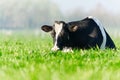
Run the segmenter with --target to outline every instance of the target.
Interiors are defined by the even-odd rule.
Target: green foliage
[[[32,36],[23,36],[17,35],[9,36],[1,35],[0,38],[0,79],[5,80],[51,80],[119,80],[120,78],[120,45],[119,47],[120,42],[119,39],[116,39],[116,44],[118,48],[117,50],[112,50],[108,49],[104,50],[97,50],[99,49],[93,50],[94,49],[86,50],[74,50],[74,52],[72,53],[63,53],[62,51],[54,52],[53,52],[50,50],[52,46],[52,42],[51,38],[48,37],[50,36],[44,37],[37,36],[30,35]]]

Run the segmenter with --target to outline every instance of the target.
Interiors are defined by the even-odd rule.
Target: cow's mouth
[[[55,51],[61,50],[60,49],[60,48],[56,46],[55,46],[50,50]]]

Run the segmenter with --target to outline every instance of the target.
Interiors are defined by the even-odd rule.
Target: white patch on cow
[[[91,16],[88,16],[88,18],[93,19],[95,17]]]
[[[55,39],[56,37],[54,47],[53,46],[52,50],[55,51],[59,50],[59,46],[58,48],[57,43],[58,37],[62,29],[63,25],[63,23],[57,24],[59,23],[55,23],[55,30],[56,34]]]
[[[100,47],[100,49],[105,49],[106,41],[106,34],[104,28],[102,24],[97,18],[90,16],[88,18],[92,19],[96,22],[99,27],[103,37],[103,41]]]
[[[73,54],[73,51],[71,47],[70,48],[66,47],[65,48],[64,47],[62,51],[66,53],[68,52],[72,52]]]

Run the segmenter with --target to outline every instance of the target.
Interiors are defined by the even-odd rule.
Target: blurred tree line
[[[67,11],[70,13],[62,14],[58,6],[54,3],[49,0],[1,0],[0,5],[0,28],[7,28],[5,29],[14,28],[20,29],[18,28],[35,28],[39,27],[44,24],[51,24],[56,20],[72,21],[76,20],[80,20],[87,16],[91,15],[96,17],[100,19],[107,27],[119,27],[120,23],[119,24],[120,18],[118,14],[113,14],[113,13],[106,10],[101,6],[103,5],[98,4],[94,9],[88,12],[85,12],[84,9],[80,8],[79,8],[75,10]]]
[[[1,0],[0,5],[0,28],[34,28],[38,27],[42,24],[47,24],[51,23],[54,19],[58,19],[63,17],[59,9],[56,4],[55,4],[48,0]]]

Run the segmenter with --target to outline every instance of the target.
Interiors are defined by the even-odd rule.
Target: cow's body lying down
[[[51,49],[54,51],[67,49],[67,50],[75,48],[80,49],[86,49],[98,47],[101,49],[110,48],[115,48],[114,42],[112,40],[108,34],[105,30],[100,21],[97,19],[93,17],[88,17],[84,19],[79,21],[75,21],[67,23],[66,23],[63,21],[55,21],[54,25],[52,26],[45,25],[41,27],[42,30],[46,32],[51,32],[52,38],[53,36],[54,47]]]

